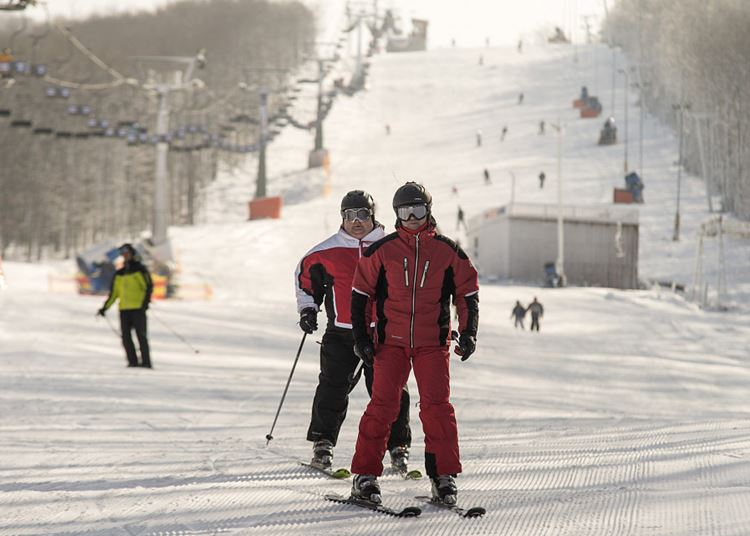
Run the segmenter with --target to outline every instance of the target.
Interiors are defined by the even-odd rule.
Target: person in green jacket
[[[128,242],[119,248],[124,260],[124,266],[116,272],[112,282],[109,295],[103,307],[99,309],[98,315],[105,316],[107,309],[113,305],[115,301],[119,300],[120,317],[122,342],[126,352],[128,367],[137,367],[152,368],[147,333],[147,325],[146,312],[150,302],[153,286],[150,274],[140,260],[134,247]],[[141,361],[139,364],[131,333],[135,329],[141,353]]]

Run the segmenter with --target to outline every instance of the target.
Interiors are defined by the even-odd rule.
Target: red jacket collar
[[[436,223],[430,218],[423,226],[416,230],[412,231],[407,229],[401,225],[397,225],[396,231],[399,235],[400,238],[410,243],[416,239],[414,238],[418,235],[421,241],[436,236]]]

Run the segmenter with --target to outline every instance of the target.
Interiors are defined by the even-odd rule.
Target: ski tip
[[[487,510],[483,507],[473,507],[468,509],[464,515],[464,517],[470,518],[475,517],[480,517],[485,515]]]
[[[348,478],[352,476],[352,474],[348,469],[344,468],[341,468],[334,470],[330,473],[333,478],[342,479]]]
[[[419,507],[408,507],[404,509],[399,513],[399,517],[417,517],[421,515],[422,511]]]
[[[403,475],[405,479],[412,480],[418,480],[423,478],[421,471],[417,470],[411,470],[404,474]]]

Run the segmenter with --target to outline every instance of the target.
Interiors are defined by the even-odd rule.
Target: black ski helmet
[[[137,253],[135,249],[131,243],[125,243],[118,248],[121,253],[125,251],[129,252],[134,258],[137,254]]]
[[[428,215],[431,211],[432,199],[431,195],[424,186],[413,181],[409,181],[402,186],[398,188],[394,195],[393,202],[394,212],[399,206],[422,204],[427,204]]]
[[[343,210],[354,208],[369,208],[372,212],[374,218],[375,212],[375,204],[371,195],[363,190],[352,190],[345,195],[342,199],[340,209],[343,214]]]

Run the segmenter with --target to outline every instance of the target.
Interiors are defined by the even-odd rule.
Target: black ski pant
[[[133,310],[120,310],[120,317],[122,341],[126,354],[128,365],[133,366],[151,367],[149,344],[147,336],[147,320],[145,310],[135,309]],[[134,329],[139,343],[141,357],[141,361],[139,364],[131,332]]]
[[[537,314],[533,314],[533,312],[531,316],[532,320],[530,330],[534,330],[539,331],[539,326],[540,328],[539,321],[539,315]]]
[[[306,439],[312,441],[327,439],[336,445],[340,429],[346,416],[349,400],[349,395],[360,379],[361,373],[354,377],[350,383],[349,378],[354,372],[360,361],[354,353],[352,330],[339,328],[328,328],[323,337],[320,355],[320,369],[319,380],[312,406],[312,416]],[[411,446],[411,433],[409,421],[410,396],[406,385],[401,393],[400,410],[397,419],[393,423],[387,445],[389,450],[397,446]],[[372,395],[373,367],[363,366],[366,387],[369,394]]]

